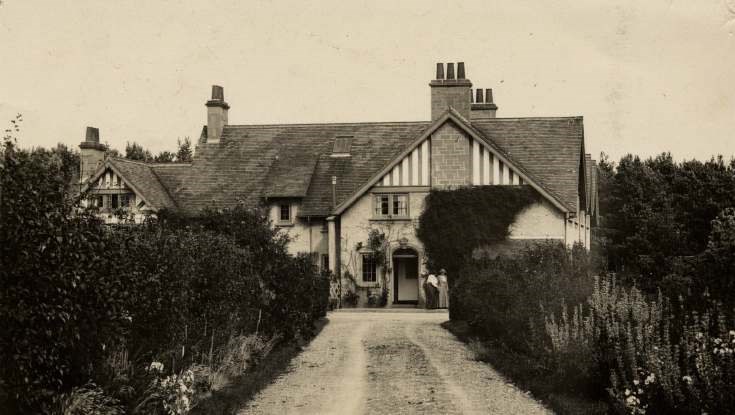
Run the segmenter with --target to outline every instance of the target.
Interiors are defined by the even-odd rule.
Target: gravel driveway
[[[447,313],[402,310],[394,312],[375,312],[343,311],[329,313],[329,322],[320,333],[289,366],[289,370],[256,396],[239,414],[392,414],[415,413],[450,414],[546,414],[550,411],[506,381],[487,364],[471,360],[471,352],[450,333],[439,326],[448,319]]]

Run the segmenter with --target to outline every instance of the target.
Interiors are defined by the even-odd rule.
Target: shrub
[[[62,394],[56,397],[54,406],[51,413],[55,415],[122,415],[126,412],[117,400],[111,397],[106,395],[102,388],[94,384],[88,384],[81,387],[75,387],[70,392]]]
[[[450,306],[452,319],[464,319],[480,337],[500,340],[517,351],[530,352],[541,347],[535,327],[544,327],[543,310],[560,310],[565,299],[575,302],[583,301],[592,289],[592,280],[589,274],[586,253],[582,247],[569,252],[560,242],[545,242],[526,247],[515,257],[477,260],[468,263],[461,271],[451,292]]]
[[[594,291],[584,307],[578,306],[571,320],[564,313],[558,323],[553,315],[547,318],[546,331],[552,346],[550,350],[557,371],[571,373],[586,368],[593,369],[582,373],[588,381],[608,377],[609,383],[605,384],[611,394],[633,413],[725,413],[735,405],[735,399],[731,392],[735,385],[735,331],[729,330],[727,319],[718,303],[712,303],[708,311],[702,314],[695,311],[675,310],[662,294],[653,299],[646,298],[638,289],[618,286],[613,278],[596,278]]]
[[[425,201],[425,207],[419,219],[419,226],[417,236],[423,244],[427,257],[429,269],[437,273],[440,268],[445,268],[449,275],[460,275],[459,270],[470,258],[475,248],[505,240],[509,233],[509,227],[514,220],[516,215],[529,205],[538,201],[540,196],[530,186],[481,186],[479,187],[467,187],[451,190],[442,190],[432,189]]]
[[[54,402],[53,396],[67,396],[67,402],[98,402],[104,395],[95,388],[74,389],[92,380],[129,410],[139,406],[154,376],[143,369],[153,360],[165,362],[170,385],[186,379],[184,369],[196,364],[210,364],[233,336],[253,334],[290,341],[311,336],[315,320],[326,314],[329,292],[329,275],[320,275],[309,257],[288,255],[286,248],[288,239],[271,227],[263,211],[238,208],[217,211],[209,210],[194,218],[162,213],[161,218],[140,226],[105,226],[75,203],[70,187],[74,174],[68,163],[75,157],[60,156],[60,152],[16,150],[13,139],[5,138],[0,169],[0,322],[5,330],[0,338],[0,391],[0,408],[27,414],[49,409]],[[164,403],[175,411],[185,412],[185,400],[180,397],[173,400],[150,400],[159,411]]]

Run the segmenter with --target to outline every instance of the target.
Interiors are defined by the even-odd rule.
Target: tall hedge
[[[0,386],[0,413],[35,413],[47,411],[55,395],[91,381],[104,386],[106,392],[130,407],[147,386],[147,382],[121,378],[110,364],[124,355],[133,369],[127,372],[145,375],[145,368],[153,359],[165,362],[166,372],[182,369],[194,362],[203,362],[212,349],[223,347],[230,336],[257,332],[287,340],[310,335],[314,320],[324,314],[328,299],[328,278],[318,274],[310,258],[289,256],[286,250],[287,239],[277,234],[261,211],[239,208],[223,211],[208,211],[196,217],[154,221],[142,226],[107,226],[79,208],[72,191],[74,168],[66,158],[51,150],[18,150],[11,139],[5,139],[0,167]]]

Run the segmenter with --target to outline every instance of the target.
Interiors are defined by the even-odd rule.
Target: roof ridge
[[[471,122],[490,122],[498,120],[558,120],[583,119],[583,116],[550,116],[546,117],[542,116],[533,116],[531,117],[502,117],[488,118],[477,120],[471,120]]]
[[[329,126],[355,125],[396,124],[428,124],[432,122],[428,120],[422,121],[379,121],[357,122],[330,122],[320,123],[316,122],[312,123],[293,123],[271,124],[232,124],[224,127],[237,128],[267,127],[297,126],[302,126],[331,125]]]

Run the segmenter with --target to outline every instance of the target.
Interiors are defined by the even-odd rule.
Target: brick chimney
[[[88,127],[87,126],[85,140],[79,144],[80,152],[80,182],[84,183],[95,173],[98,168],[104,161],[105,153],[107,149],[105,145],[100,143],[99,133],[99,129],[94,127]]]
[[[224,94],[222,86],[212,85],[212,98],[206,103],[207,111],[207,143],[216,143],[220,141],[224,127],[228,124],[228,111],[230,107],[224,100]]]
[[[478,120],[494,118],[496,117],[497,106],[493,101],[493,96],[492,89],[485,89],[483,94],[483,89],[477,88],[476,92],[475,102],[471,104],[470,120]]]
[[[431,113],[432,121],[437,119],[440,115],[450,107],[455,110],[468,120],[470,120],[472,84],[469,80],[465,78],[465,67],[462,61],[457,64],[456,78],[455,75],[455,67],[454,63],[446,63],[446,77],[444,63],[437,63],[436,72],[436,78],[429,83],[431,90]]]

